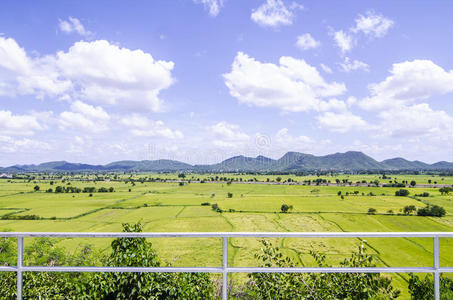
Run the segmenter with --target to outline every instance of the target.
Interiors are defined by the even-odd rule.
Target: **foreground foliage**
[[[33,273],[25,272],[24,279],[23,297],[27,299],[207,299],[215,297],[215,287],[208,274],[194,273],[104,273],[97,274],[83,273]],[[112,253],[107,257],[102,257],[101,253],[96,253],[85,247],[78,253],[74,255],[68,255],[62,248],[54,247],[54,243],[49,239],[43,238],[37,240],[25,250],[25,257],[31,257],[25,264],[32,265],[94,265],[100,260],[105,266],[160,267],[160,262],[150,242],[143,238],[117,238],[112,243]],[[0,277],[0,299],[10,299],[16,297],[16,273],[2,273]],[[0,243],[0,256],[6,259],[11,265],[15,258],[14,254],[7,254],[5,250],[12,250],[14,246],[13,241],[4,239]],[[123,224],[124,232],[138,232],[142,231],[141,223],[133,225]]]
[[[400,291],[394,290],[391,284],[391,278],[386,277],[376,273],[361,273],[315,274],[293,273],[289,274],[275,273],[254,273],[249,275],[248,288],[248,297],[255,299],[373,299],[394,299],[399,296]],[[296,264],[290,257],[283,255],[278,247],[274,247],[267,241],[263,240],[262,243],[264,247],[259,254],[254,255],[261,263],[261,267],[296,267]],[[373,259],[371,255],[366,254],[364,245],[359,245],[358,252],[352,254],[350,258],[341,262],[341,267],[374,267]],[[310,253],[317,263],[319,267],[330,267],[325,261],[325,255],[319,254],[312,251]]]
[[[409,285],[409,290],[412,299],[434,299],[434,285],[433,280],[431,275],[426,275],[423,279],[413,274],[410,274]],[[446,278],[441,275],[440,278],[440,290],[441,294],[440,300],[448,300],[453,299],[453,279]]]

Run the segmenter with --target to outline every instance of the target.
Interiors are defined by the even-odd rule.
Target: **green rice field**
[[[453,194],[441,195],[438,187],[407,187],[410,193],[408,197],[395,196],[395,191],[401,188],[347,185],[343,186],[268,184],[249,184],[238,182],[186,182],[213,177],[217,175],[188,175],[183,186],[178,182],[94,181],[88,176],[68,177],[64,181],[54,179],[52,186],[49,180],[0,179],[0,231],[116,232],[121,231],[123,222],[134,223],[140,221],[148,232],[355,232],[359,231],[388,232],[453,231]],[[169,239],[152,239],[153,244],[163,261],[174,266],[221,266],[221,239],[174,238]],[[432,266],[432,240],[419,238],[389,238],[385,239],[366,239],[369,253],[373,255],[378,266]],[[271,241],[303,266],[314,266],[314,262],[309,253],[311,249],[327,254],[327,261],[336,266],[361,243],[361,239],[294,239],[282,238]],[[229,266],[257,266],[254,256],[260,249],[259,239],[232,238],[229,245]],[[403,206],[412,205],[418,208],[426,207],[425,203],[434,204],[444,207],[447,214],[443,217],[422,217],[402,214]],[[110,239],[69,239],[60,239],[58,244],[71,251],[83,244],[90,244],[103,251],[108,251]],[[46,189],[69,185],[75,187],[113,187],[115,191],[103,193],[46,193]],[[396,175],[397,180],[416,180],[418,184],[428,184],[428,180],[444,184],[453,184],[453,178],[423,175]],[[453,239],[440,239],[441,266],[453,266]],[[244,182],[254,178],[275,183],[277,176],[217,174],[233,178],[242,178]],[[387,182],[377,175],[342,175],[337,178],[347,178],[353,182],[364,180],[370,181],[378,179],[383,183]],[[393,274],[395,286],[402,290],[402,299],[408,298],[405,275]],[[163,179],[178,180],[177,174],[153,174]],[[282,203],[294,207],[287,213],[281,213]],[[291,177],[301,183],[309,177]],[[430,197],[413,197],[424,192],[428,192]],[[210,207],[216,203],[222,212],[215,211]],[[292,176],[280,176],[283,182]],[[369,207],[377,211],[373,214],[368,213]],[[34,220],[24,220],[28,216],[34,216]],[[39,191],[33,190],[36,185],[40,187]],[[134,175],[133,179],[139,179],[140,175]],[[343,198],[337,194],[340,190]],[[330,180],[335,183],[335,176]]]

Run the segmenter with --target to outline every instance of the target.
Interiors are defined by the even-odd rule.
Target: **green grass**
[[[42,192],[63,184],[60,180],[51,186],[49,180],[32,182],[0,180],[0,217],[10,213],[14,216],[38,215],[42,220],[0,220],[0,230],[27,231],[59,231],[112,232],[121,231],[121,223],[142,221],[145,231],[156,232],[225,232],[232,231],[261,232],[265,231],[274,232],[393,231],[453,231],[453,195],[440,195],[437,188],[410,188],[411,195],[429,192],[431,196],[423,198],[399,197],[394,196],[396,188],[345,186],[318,186],[222,183],[191,183],[180,186],[175,182],[148,182],[135,184],[120,182],[91,182],[70,180],[72,186],[115,187],[114,193],[94,193],[92,197],[85,193],[73,194],[59,194]],[[221,239],[168,239],[150,239],[163,261],[176,266],[219,266],[221,262]],[[378,266],[432,266],[432,239],[388,238],[384,239],[366,239],[366,243]],[[315,266],[314,262],[309,253],[313,250],[326,253],[328,262],[336,265],[353,251],[363,241],[357,238],[315,239],[281,239],[270,240],[302,266]],[[232,238],[229,242],[229,266],[257,266],[254,256],[262,247],[258,238]],[[422,201],[443,206],[447,212],[447,217],[437,218],[397,215],[405,205],[426,206]],[[101,250],[108,251],[111,239],[65,239],[60,240],[58,244],[72,251],[81,245],[88,243]],[[453,239],[441,239],[441,266],[453,266]],[[424,175],[410,176],[397,175],[398,180],[415,180],[419,183],[425,183],[429,179],[444,183],[453,183],[452,178],[436,178]],[[261,180],[275,180],[277,176],[225,174],[224,176],[247,180],[255,177]],[[354,181],[379,179],[380,175],[340,175],[336,176]],[[406,289],[406,275],[392,275],[398,288]],[[214,212],[210,206],[200,206],[203,202],[217,203],[224,213]],[[177,180],[177,174],[146,174],[150,176]],[[294,206],[290,213],[281,213],[280,208],[283,203]],[[311,177],[280,176],[285,180],[290,177],[300,182]],[[337,195],[338,191],[359,194],[346,196],[342,199]],[[35,193],[32,188],[38,183],[42,190]],[[367,214],[369,208],[376,208],[376,215]],[[214,175],[194,175],[194,178],[207,178]],[[231,198],[226,197],[228,193],[234,194]],[[370,192],[376,196],[367,196]],[[27,245],[32,239],[26,239]],[[403,299],[408,296],[406,290]],[[336,180],[334,175],[329,180]]]

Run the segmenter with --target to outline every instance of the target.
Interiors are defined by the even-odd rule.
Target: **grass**
[[[409,188],[411,196],[429,191],[430,197],[394,197],[397,188],[350,186],[313,186],[262,184],[190,183],[181,186],[176,182],[149,182],[141,183],[76,181],[70,180],[72,186],[114,187],[114,193],[94,193],[91,198],[88,193],[68,194],[47,193],[42,191],[66,183],[58,181],[51,185],[49,179],[31,182],[16,180],[0,180],[0,215],[11,214],[16,216],[38,215],[42,220],[0,220],[0,230],[25,231],[91,231],[110,232],[121,231],[121,223],[142,221],[145,230],[150,232],[259,231],[281,232],[290,231],[453,231],[453,196],[440,194],[437,188]],[[221,262],[221,239],[194,239],[152,239],[155,248],[164,261],[175,266],[219,266]],[[366,239],[366,243],[379,266],[432,266],[432,240],[409,238]],[[308,253],[312,250],[326,253],[328,262],[336,265],[353,251],[363,241],[359,239],[281,239],[271,240],[301,265],[313,267],[314,261]],[[229,266],[257,266],[254,255],[261,247],[259,239],[243,238],[231,238],[229,246]],[[405,205],[425,206],[424,202],[443,206],[447,212],[447,217],[437,218],[397,215]],[[88,243],[101,250],[108,251],[111,239],[62,239],[58,244],[72,251],[82,244]],[[453,239],[441,239],[441,266],[453,266]],[[453,183],[453,179],[423,175],[405,176],[397,175],[398,180],[415,180],[420,183],[430,180],[446,183]],[[379,179],[380,175],[340,175],[337,177],[355,181]],[[277,176],[235,174],[234,178],[269,180],[275,180]],[[393,275],[399,288],[405,289],[407,276],[403,275]],[[210,206],[201,206],[203,202],[217,203],[224,213],[214,212]],[[290,213],[280,213],[280,206],[285,203],[294,207]],[[285,180],[289,177],[298,181],[317,178],[310,177],[280,176]],[[177,174],[159,174],[160,178],[177,179]],[[338,197],[339,190],[343,195],[357,191],[357,195]],[[376,208],[376,214],[371,216],[367,213],[369,208]],[[33,192],[34,185],[40,185],[41,191]],[[193,175],[202,179],[214,175]],[[403,299],[408,297],[407,291],[403,291]],[[158,174],[147,174],[149,178]],[[335,181],[335,175],[328,180]],[[233,193],[229,199],[227,193]],[[26,239],[27,245],[32,239]]]

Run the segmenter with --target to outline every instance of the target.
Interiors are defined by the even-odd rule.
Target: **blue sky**
[[[1,1],[0,6],[0,166],[58,160],[92,163],[104,163],[116,160],[170,158],[192,163],[213,163],[237,154],[279,157],[287,151],[296,151],[320,155],[351,150],[361,151],[379,160],[399,156],[431,162],[442,160],[453,161],[453,62],[450,57],[453,40],[452,1],[362,1],[212,0],[128,1]]]

